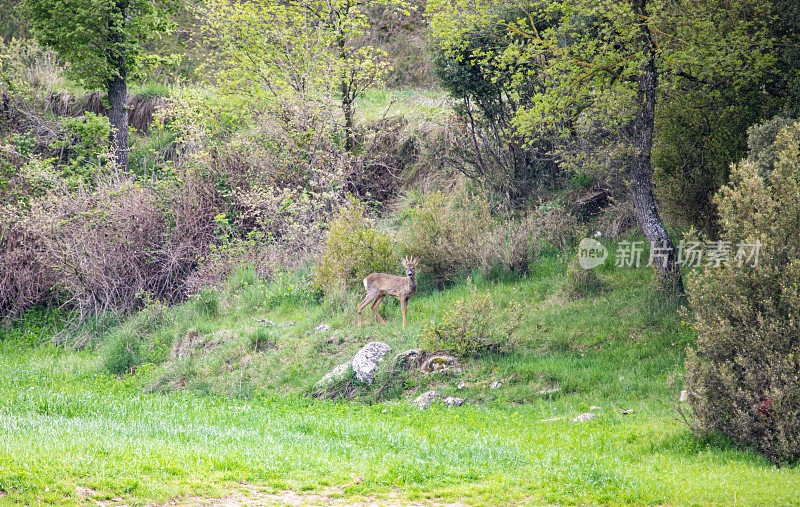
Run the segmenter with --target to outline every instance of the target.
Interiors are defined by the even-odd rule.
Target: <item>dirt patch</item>
[[[436,500],[416,501],[409,501],[398,498],[391,494],[381,498],[376,498],[357,496],[345,499],[343,490],[335,487],[326,488],[312,492],[301,492],[290,490],[278,490],[243,484],[240,490],[218,498],[207,498],[194,496],[178,498],[162,504],[151,504],[151,506],[170,506],[185,507],[199,505],[205,505],[225,507],[248,506],[266,506],[279,505],[290,506],[345,505],[365,507],[382,506],[445,506],[462,506],[462,503],[444,503]]]

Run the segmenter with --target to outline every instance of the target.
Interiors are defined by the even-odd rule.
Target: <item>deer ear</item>
[[[408,266],[408,262],[405,256],[401,261],[402,266],[407,268]]]

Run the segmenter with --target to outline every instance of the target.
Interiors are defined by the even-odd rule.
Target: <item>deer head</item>
[[[404,257],[401,262],[406,270],[406,276],[413,278],[415,275],[415,269],[418,263],[418,259],[411,257]]]

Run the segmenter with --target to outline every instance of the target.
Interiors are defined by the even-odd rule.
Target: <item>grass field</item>
[[[369,340],[382,339],[398,350],[417,344],[422,322],[435,318],[469,291],[464,282],[442,292],[428,288],[409,302],[410,326],[402,331],[397,304],[383,308],[390,326],[378,328],[370,316],[363,331],[355,330],[353,311],[338,311],[308,294],[301,275],[287,274],[272,283],[261,282],[244,270],[226,288],[170,309],[153,307],[102,332],[84,328],[71,339],[88,343],[82,350],[27,343],[19,329],[4,331],[0,356],[0,502],[73,503],[98,501],[139,504],[172,500],[190,503],[232,495],[274,494],[293,489],[310,502],[372,500],[394,502],[429,500],[475,504],[800,504],[800,469],[776,468],[758,456],[717,439],[696,439],[675,412],[684,349],[694,338],[690,327],[682,324],[676,302],[663,302],[652,293],[649,271],[608,267],[599,272],[607,284],[603,293],[572,301],[561,296],[565,264],[556,257],[543,257],[527,279],[501,280],[474,279],[477,290],[490,292],[499,312],[512,311],[514,302],[524,303],[524,317],[513,335],[515,346],[509,354],[466,361],[463,374],[452,376],[409,376],[399,397],[378,403],[318,401],[305,394],[315,381]],[[233,337],[207,354],[180,360],[170,359],[169,348],[186,332]],[[438,403],[425,412],[411,407],[408,400],[430,388],[469,398],[466,406],[450,409]],[[114,375],[107,370],[122,356],[136,365],[132,374]],[[293,327],[261,329],[254,319],[295,320]],[[582,424],[567,420],[593,407],[596,418]],[[490,389],[479,382],[506,379],[502,388]],[[327,333],[313,331],[323,321],[332,327]],[[478,384],[457,392],[458,381]],[[280,495],[263,498],[280,503]],[[623,416],[619,407],[635,410]],[[559,391],[541,394],[556,385]]]

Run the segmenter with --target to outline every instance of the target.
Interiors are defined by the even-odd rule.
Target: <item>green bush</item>
[[[101,366],[106,370],[113,374],[121,375],[129,372],[133,368],[144,362],[144,355],[138,336],[131,333],[123,332],[118,332],[109,338],[100,349],[100,356]]]
[[[340,294],[358,286],[366,276],[374,272],[391,272],[397,269],[397,262],[394,257],[390,240],[386,235],[369,226],[369,222],[365,217],[364,205],[351,196],[339,210],[331,223],[323,251],[317,260],[314,278],[315,284],[328,296]]]
[[[593,269],[585,269],[579,265],[577,254],[567,267],[565,282],[562,288],[562,292],[565,297],[569,299],[580,299],[585,297],[602,293],[605,288],[605,283]]]
[[[732,247],[733,255],[730,263],[717,268],[708,267],[688,284],[688,296],[695,313],[694,322],[698,337],[695,348],[687,355],[685,380],[694,414],[693,421],[702,432],[725,434],[741,446],[757,449],[774,462],[796,461],[800,456],[800,307],[800,141],[800,121],[778,133],[775,143],[775,161],[766,178],[759,174],[759,166],[749,159],[733,166],[730,185],[723,187],[716,199],[721,219],[722,239]],[[760,243],[757,261],[749,256],[753,248],[744,249],[742,257],[736,257],[740,240],[746,244]]]
[[[219,314],[220,300],[220,292],[218,288],[212,286],[201,289],[194,297],[195,301],[195,308],[200,315],[211,318],[217,317]]]
[[[456,277],[481,266],[489,237],[496,224],[491,214],[488,200],[476,196],[458,195],[450,197],[440,193],[434,193],[424,197],[422,202],[407,212],[409,223],[402,235],[403,250],[420,260],[421,270],[434,283],[439,285],[453,281]]]
[[[475,357],[490,353],[502,353],[507,351],[511,344],[510,336],[515,326],[514,319],[509,320],[507,315],[502,315],[500,319],[494,320],[496,308],[488,292],[480,293],[469,283],[470,294],[454,302],[451,308],[438,320],[424,325],[420,337],[420,347],[424,350],[433,352],[438,351],[451,353],[460,357]],[[503,325],[499,325],[500,320],[506,321]],[[514,314],[519,315],[515,310]]]

